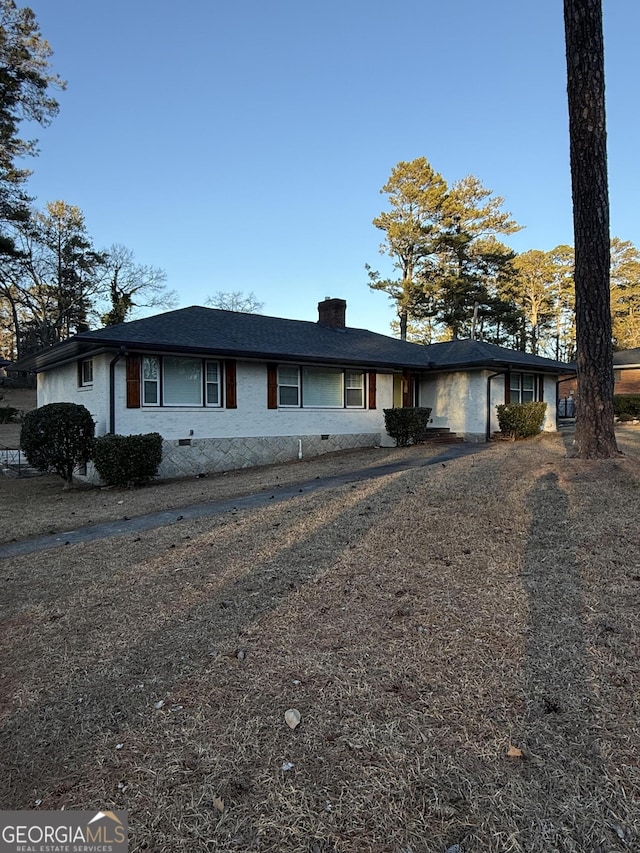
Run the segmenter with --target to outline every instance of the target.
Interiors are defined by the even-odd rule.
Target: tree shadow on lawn
[[[577,561],[570,529],[569,497],[561,488],[556,473],[549,473],[539,478],[528,499],[532,517],[522,574],[524,588],[528,597],[529,621],[523,677],[523,690],[526,697],[525,716],[513,740],[526,753],[520,764],[520,774],[512,779],[514,801],[519,801],[520,814],[514,816],[520,830],[518,840],[523,850],[602,851],[619,844],[619,827],[607,822],[607,816],[617,814],[614,801],[617,796],[607,779],[601,745],[603,726],[596,678],[589,663],[585,594],[581,570]]]
[[[381,516],[370,511],[371,489],[360,496],[354,486],[329,498],[338,507],[313,532],[279,549],[276,557],[264,556],[234,579],[210,592],[204,580],[191,606],[182,607],[178,596],[174,617],[155,628],[154,612],[148,612],[149,628],[140,641],[129,646],[123,636],[120,653],[114,636],[95,659],[95,665],[87,666],[87,659],[74,663],[72,649],[68,661],[69,678],[63,686],[52,685],[35,700],[17,709],[5,720],[0,735],[0,748],[5,757],[5,768],[0,785],[0,800],[6,808],[31,808],[37,798],[46,808],[59,808],[69,801],[67,793],[83,785],[86,774],[100,775],[101,769],[90,765],[96,754],[106,747],[115,749],[119,740],[126,740],[126,733],[154,712],[154,700],[170,694],[182,680],[207,680],[213,649],[227,656],[234,667],[251,661],[250,641],[245,632],[263,616],[281,607],[297,590],[332,567],[352,541],[362,539]],[[375,485],[377,502],[386,493],[391,497],[405,473],[400,473],[393,480]],[[217,575],[225,571],[227,555],[216,549],[213,570]],[[349,539],[339,532],[340,512],[350,513]],[[62,625],[55,654],[68,653]],[[247,661],[238,661],[235,653],[241,645],[249,646]],[[266,531],[274,527],[272,516],[261,519]],[[54,650],[42,647],[42,665],[46,667],[47,656]],[[298,509],[302,513],[313,511],[303,505]],[[202,574],[184,580],[194,583]],[[62,598],[59,605],[68,606]],[[174,560],[177,550],[170,552]]]

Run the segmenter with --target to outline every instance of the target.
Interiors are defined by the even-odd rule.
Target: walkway
[[[269,491],[251,494],[247,496],[208,502],[116,521],[92,525],[75,530],[38,537],[28,540],[0,545],[0,559],[20,556],[66,545],[84,543],[148,530],[184,521],[190,521],[217,516],[234,510],[257,509],[272,501],[281,502],[302,494],[338,487],[346,484],[373,479],[402,471],[417,469],[447,462],[479,452],[490,446],[484,443],[463,443],[444,447],[442,452],[431,457],[413,460],[409,457],[401,461],[316,479],[283,487],[273,492]]]

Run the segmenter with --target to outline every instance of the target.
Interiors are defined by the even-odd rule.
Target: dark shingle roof
[[[640,365],[640,347],[614,352],[613,361],[614,366]]]
[[[129,346],[198,352],[261,359],[299,359],[315,361],[415,367],[425,367],[424,347],[361,329],[349,328],[332,328],[309,321],[300,321],[194,306],[76,336],[78,340],[104,344],[125,344]]]
[[[432,369],[516,365],[554,372],[567,372],[567,365],[477,341],[460,340],[426,346],[355,328],[331,328],[318,323],[194,306],[75,335],[67,342],[20,361],[21,370],[48,369],[64,361],[100,350],[118,351],[122,346],[132,351],[188,352],[214,356],[269,360],[310,362],[393,369]]]
[[[426,346],[428,357],[435,367],[463,367],[496,366],[502,367],[509,366],[554,372],[571,370],[573,366],[547,358],[519,351],[512,350],[482,341],[465,339],[458,339]]]

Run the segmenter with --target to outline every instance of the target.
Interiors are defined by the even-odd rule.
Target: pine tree
[[[612,457],[618,453],[614,429],[613,394],[614,383],[610,299],[610,252],[605,103],[604,53],[601,0],[564,0],[564,11],[568,89],[568,103],[575,251],[576,338],[577,347],[576,456],[584,459]]]

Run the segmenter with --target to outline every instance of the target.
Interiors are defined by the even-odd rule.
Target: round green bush
[[[92,454],[95,426],[91,413],[84,406],[72,403],[52,403],[30,411],[25,415],[21,432],[20,444],[30,465],[43,472],[52,472],[61,476],[67,485],[72,485],[74,472],[79,466],[88,464]]]

